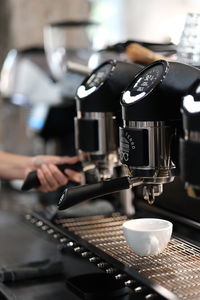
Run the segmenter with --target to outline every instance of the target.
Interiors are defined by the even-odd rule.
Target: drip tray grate
[[[127,220],[127,216],[116,215],[111,217],[97,216],[90,217],[72,218],[67,219],[63,218],[54,220],[54,223],[74,233],[91,244],[127,266],[135,270],[150,280],[159,284],[166,288],[175,294],[181,299],[194,300],[200,299],[200,249],[182,240],[176,238],[172,238],[168,246],[163,253],[155,256],[141,257],[133,253],[131,249],[128,246],[124,238],[122,228],[123,222]]]

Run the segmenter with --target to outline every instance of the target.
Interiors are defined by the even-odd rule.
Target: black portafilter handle
[[[22,191],[27,191],[33,188],[36,188],[40,186],[40,182],[37,176],[37,172],[35,171],[31,171],[28,175],[24,181],[24,182],[21,188]],[[64,173],[64,170],[68,168],[74,169],[78,171],[82,170],[81,169],[81,165],[79,161],[78,163],[72,165],[70,164],[66,164],[56,165],[59,170]]]
[[[0,282],[6,282],[4,283],[12,282],[28,280],[28,279],[43,278],[51,276],[56,276],[65,274],[64,273],[64,266],[62,262],[63,261],[55,260],[56,261],[49,259],[45,260],[36,262],[28,263],[16,266],[1,267],[0,270]]]
[[[60,199],[58,204],[58,208],[59,210],[63,210],[82,202],[86,200],[90,200],[93,199],[98,198],[105,195],[120,191],[120,190],[129,189],[130,185],[129,180],[127,176],[123,177],[102,181],[94,184],[82,185],[77,187],[67,188],[64,192]]]

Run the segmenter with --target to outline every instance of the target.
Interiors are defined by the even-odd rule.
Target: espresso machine
[[[101,275],[113,279],[116,284],[114,293],[106,299],[177,300],[195,300],[200,298],[200,247],[199,200],[190,196],[198,197],[199,185],[198,170],[199,124],[198,120],[199,112],[199,87],[200,71],[193,67],[175,62],[158,61],[139,71],[122,94],[121,101],[123,122],[120,128],[120,159],[126,171],[126,176],[108,179],[66,190],[57,206],[62,210],[84,200],[90,199],[135,186],[134,191],[136,196],[134,203],[136,209],[135,214],[130,218],[152,217],[168,219],[172,222],[174,227],[172,239],[164,252],[158,255],[143,257],[136,255],[128,246],[123,236],[122,224],[131,217],[117,211],[112,214],[70,218],[58,214],[51,220],[44,215],[37,212],[32,212],[26,215],[26,220],[42,234],[57,242],[64,256],[77,256],[79,263],[84,262],[100,271]],[[82,299],[93,292],[93,299],[97,299],[100,293],[105,290],[105,286],[100,284],[100,278],[94,274],[90,276],[85,268],[85,274],[67,279],[67,286]],[[180,190],[172,189],[179,174],[185,182],[190,198]],[[192,205],[197,214],[197,218],[190,217],[189,212]],[[179,207],[184,205],[186,199],[187,201],[186,211],[182,212]],[[180,206],[176,209],[175,197],[180,202]],[[94,282],[98,282],[100,286],[95,288]],[[154,205],[149,205],[157,196]],[[165,190],[162,194],[162,185]]]
[[[137,64],[122,62],[114,60],[110,60],[103,63],[93,71],[90,75],[86,77],[77,90],[76,97],[77,116],[75,119],[75,139],[76,149],[82,163],[83,183],[92,184],[110,178],[115,178],[121,176],[125,171],[119,159],[119,145],[118,128],[122,123],[121,109],[119,100],[122,92],[128,84],[134,75],[140,71],[143,67]],[[131,207],[132,199],[132,193],[130,189],[127,191],[122,191],[120,195],[120,200],[124,212],[129,213],[133,212]],[[39,185],[35,172],[31,172],[23,185],[23,191]],[[65,166],[58,166],[61,170],[65,170]]]
[[[200,75],[199,70],[191,66],[175,62],[168,62],[160,60],[148,66],[138,73],[132,82],[124,92],[121,100],[123,125],[120,129],[120,157],[122,164],[126,166],[127,170],[127,176],[90,185],[67,189],[62,196],[58,205],[60,209],[64,209],[84,200],[93,198],[121,190],[136,186],[142,186],[144,198],[152,205],[156,197],[163,193],[163,184],[172,182],[175,175],[179,173],[178,146],[180,137],[182,133],[182,121],[180,108],[184,97]]]

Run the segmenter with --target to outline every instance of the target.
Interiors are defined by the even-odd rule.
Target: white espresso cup
[[[141,218],[129,220],[123,223],[123,230],[125,238],[127,242],[130,247],[137,255],[144,256],[156,255],[162,252],[167,246],[171,238],[173,225],[172,223],[166,220],[154,218]]]

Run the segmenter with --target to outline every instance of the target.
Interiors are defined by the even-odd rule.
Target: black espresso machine
[[[199,87],[200,71],[194,67],[174,62],[159,61],[142,69],[134,78],[124,92],[121,99],[123,124],[120,129],[120,158],[122,163],[127,169],[126,176],[74,188],[66,190],[58,205],[59,209],[64,209],[84,200],[89,199],[131,187],[135,196],[134,203],[137,211],[131,218],[155,216],[168,219],[174,223],[174,234],[166,250],[159,255],[147,257],[140,257],[134,254],[126,244],[122,231],[122,224],[128,217],[118,212],[107,216],[99,215],[87,217],[67,218],[58,214],[50,220],[43,214],[35,212],[26,215],[26,219],[54,239],[65,248],[93,264],[104,273],[115,279],[122,294],[113,294],[113,299],[126,299],[145,299],[200,299],[200,245],[199,198],[198,158],[199,136]],[[79,296],[87,300],[87,294],[79,290]],[[78,289],[74,281],[74,291]],[[182,178],[182,183],[179,182],[179,174]],[[185,182],[186,191],[183,187]]]

